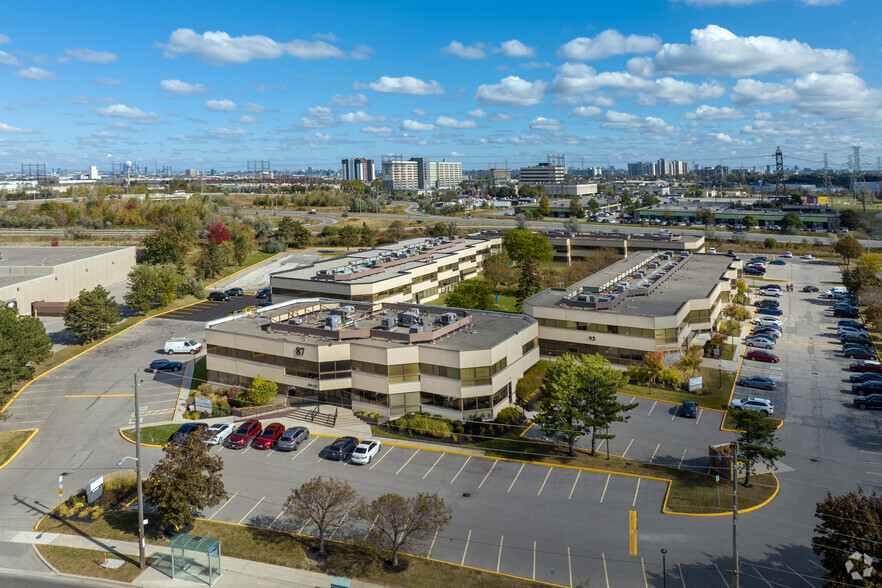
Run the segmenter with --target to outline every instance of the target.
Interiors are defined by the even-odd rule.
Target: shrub
[[[685,378],[682,372],[676,368],[672,367],[666,367],[659,372],[656,378],[658,383],[664,386],[668,386],[674,389],[680,389],[683,385],[685,381]]]
[[[197,391],[199,395],[207,397],[214,396],[217,392],[215,388],[210,382],[204,382],[198,386]]]
[[[359,410],[354,412],[354,415],[359,417],[370,418],[375,420],[379,420],[383,416],[379,413],[366,410]]]
[[[525,406],[537,395],[544,380],[545,374],[552,363],[546,360],[541,360],[525,372],[523,377],[519,380],[516,386],[515,393],[517,400],[520,405]]]
[[[256,404],[267,404],[272,401],[278,391],[278,386],[274,382],[263,379],[261,376],[257,375],[252,381],[248,389],[244,390],[241,399],[249,403]]]
[[[131,469],[120,470],[104,476],[104,488],[107,493],[113,493],[121,496],[125,496],[136,490],[137,478],[135,470]]]
[[[503,425],[510,425],[519,421],[521,417],[521,412],[515,407],[511,406],[503,409],[497,414],[495,421]]]
[[[452,437],[453,431],[453,426],[448,420],[422,413],[409,413],[392,422],[391,427],[400,431],[443,439]]]
[[[272,254],[283,252],[288,248],[284,238],[277,236],[269,239],[262,243],[260,249],[262,252]]]
[[[741,325],[735,320],[728,319],[721,322],[719,327],[721,332],[723,332],[731,336],[737,336],[741,331]]]

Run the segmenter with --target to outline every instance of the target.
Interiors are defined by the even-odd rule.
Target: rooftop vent
[[[325,328],[327,329],[336,330],[340,328],[342,324],[342,318],[338,315],[331,315],[325,318]]]
[[[442,325],[449,325],[455,323],[458,318],[457,314],[453,312],[446,312],[440,315],[440,321]]]

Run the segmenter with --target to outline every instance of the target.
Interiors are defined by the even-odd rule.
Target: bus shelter
[[[180,572],[185,573],[190,576],[204,579],[204,573],[208,576],[208,585],[213,586],[214,582],[222,576],[221,554],[221,540],[217,539],[180,533],[170,543],[172,566],[172,579],[175,579],[176,566],[175,550],[180,549]],[[193,565],[200,565],[193,558],[188,562],[186,551],[207,554],[208,566],[202,569],[197,569],[195,574],[189,569]]]

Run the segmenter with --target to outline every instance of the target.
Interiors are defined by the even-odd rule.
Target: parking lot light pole
[[[667,550],[664,548],[660,549],[663,559],[663,588],[666,588],[666,556]]]
[[[138,525],[139,531],[138,535],[139,557],[139,561],[140,569],[146,569],[146,541],[144,527],[144,518],[143,495],[141,468],[141,456],[140,451],[141,447],[140,426],[139,400],[138,396],[139,388],[138,374],[134,373],[134,394],[135,408],[134,412],[136,456],[134,457],[127,456],[120,460],[117,465],[121,466],[126,459],[134,459],[136,463],[137,495],[138,511]]]

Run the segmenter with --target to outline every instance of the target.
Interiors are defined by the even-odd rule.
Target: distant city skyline
[[[825,151],[831,168],[847,168],[852,145],[862,145],[862,170],[875,171],[881,150],[882,76],[875,23],[882,14],[882,4],[868,0],[640,0],[623,3],[560,2],[551,6],[495,2],[394,5],[366,11],[357,3],[278,5],[255,11],[234,3],[160,1],[138,9],[98,0],[85,9],[73,3],[55,4],[42,12],[20,2],[5,7],[0,27],[0,172],[16,172],[27,162],[82,172],[131,160],[146,168],[245,170],[247,160],[270,160],[274,169],[340,169],[342,159],[393,155],[462,162],[463,170],[535,166],[551,154],[563,154],[568,168],[627,167],[628,163],[679,159],[694,167],[764,168],[774,164],[774,150],[780,145],[788,167],[821,169]]]

